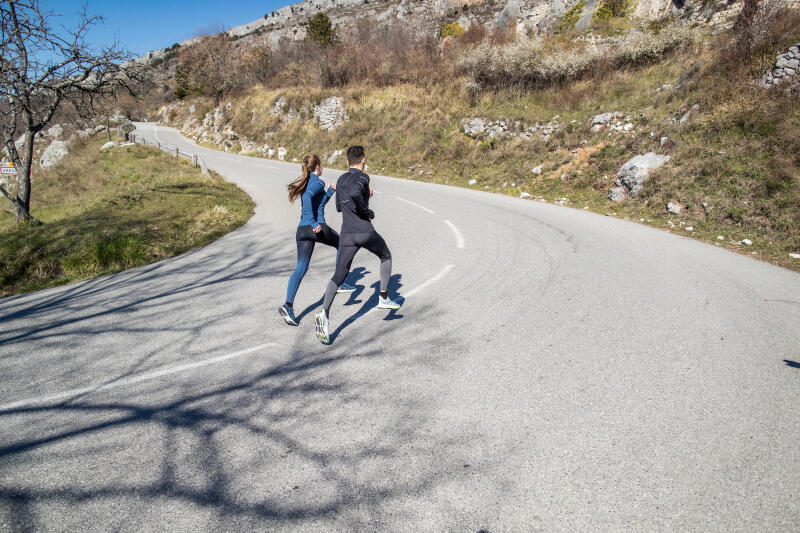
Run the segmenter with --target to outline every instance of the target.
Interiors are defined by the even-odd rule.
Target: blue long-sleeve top
[[[305,190],[301,197],[302,208],[301,213],[301,218],[298,226],[303,226],[308,225],[314,228],[321,224],[325,223],[324,214],[325,205],[335,192],[332,187],[325,191],[325,184],[319,176],[313,173],[310,173],[308,182]]]

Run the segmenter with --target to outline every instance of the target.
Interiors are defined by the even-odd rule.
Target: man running
[[[325,292],[322,311],[315,316],[315,333],[321,342],[329,343],[329,314],[332,303],[339,287],[344,281],[350,269],[353,258],[360,248],[365,248],[380,258],[380,295],[378,305],[378,309],[398,309],[400,304],[388,298],[388,284],[392,268],[391,254],[384,240],[375,230],[371,222],[375,215],[369,208],[369,199],[372,191],[369,186],[370,178],[364,171],[366,159],[363,146],[351,146],[346,153],[350,168],[348,172],[339,177],[336,187],[336,207],[342,214],[343,219],[335,272]]]

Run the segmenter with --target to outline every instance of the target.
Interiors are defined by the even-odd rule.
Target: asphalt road
[[[258,204],[251,222],[208,246],[172,260],[68,286],[0,300],[0,530],[83,531],[565,531],[592,530],[797,531],[800,527],[800,274],[672,234],[584,211],[468,190],[374,176],[376,225],[394,253],[393,289],[407,300],[398,312],[377,311],[378,259],[362,250],[353,264],[357,293],[336,298],[332,311],[333,344],[323,347],[313,335],[313,314],[334,267],[334,250],[318,246],[295,304],[303,319],[298,329],[285,326],[277,314],[295,258],[294,234],[300,206],[288,204],[284,185],[299,173],[299,165],[226,154],[194,146],[174,130],[142,124],[135,133],[198,151],[209,166],[245,189]],[[338,228],[341,217],[329,206],[328,223]]]

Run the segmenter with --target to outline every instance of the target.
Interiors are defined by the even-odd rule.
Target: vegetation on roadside
[[[105,139],[93,139],[80,146],[60,165],[36,173],[37,193],[33,200],[42,225],[25,224],[15,225],[13,214],[7,208],[0,211],[0,296],[6,296],[116,272],[174,256],[207,243],[245,223],[253,213],[253,202],[242,190],[214,175],[203,175],[186,160],[178,160],[153,147],[127,146],[98,151]]]
[[[424,35],[410,35],[401,30],[381,42],[365,40],[362,47],[346,39],[325,52],[335,61],[317,69],[302,50],[308,43],[293,45],[268,81],[241,88],[225,110],[224,125],[253,143],[286,148],[289,159],[311,152],[329,155],[353,143],[369,146],[370,171],[465,186],[474,178],[473,187],[588,209],[645,223],[757,256],[799,270],[800,262],[788,255],[800,252],[800,108],[796,95],[759,88],[757,82],[777,55],[800,40],[800,10],[763,10],[750,22],[716,34],[669,18],[634,28],[629,20],[610,18],[583,33],[557,34],[531,43],[509,31],[473,25],[446,43],[427,61],[419,61],[431,47]],[[621,165],[633,156],[651,151],[671,156],[668,164],[650,175],[640,196],[616,204],[607,197]],[[474,118],[523,125],[559,123],[549,136],[470,137],[461,129],[466,120]],[[343,96],[349,118],[345,125],[330,132],[319,129],[310,110],[330,95]],[[592,115],[618,111],[629,130],[592,129]],[[170,109],[167,119],[179,127],[191,118],[184,107]],[[329,76],[338,56],[346,50],[349,60],[342,75]],[[197,117],[214,109],[205,98],[193,98]],[[270,112],[280,97],[292,115]],[[669,202],[683,206],[679,215],[666,211]],[[396,60],[372,62],[383,51]],[[298,78],[284,75],[289,70],[306,73]],[[357,75],[362,67],[373,76]]]

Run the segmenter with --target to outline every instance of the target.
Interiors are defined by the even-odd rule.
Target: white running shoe
[[[315,335],[322,343],[326,344],[330,342],[329,333],[329,323],[328,318],[324,310],[315,315]]]
[[[340,285],[337,290],[337,293],[350,293],[355,291],[356,287],[345,282]]]
[[[380,309],[399,309],[401,305],[397,302],[389,298],[384,298],[379,296],[379,302],[377,307]]]

